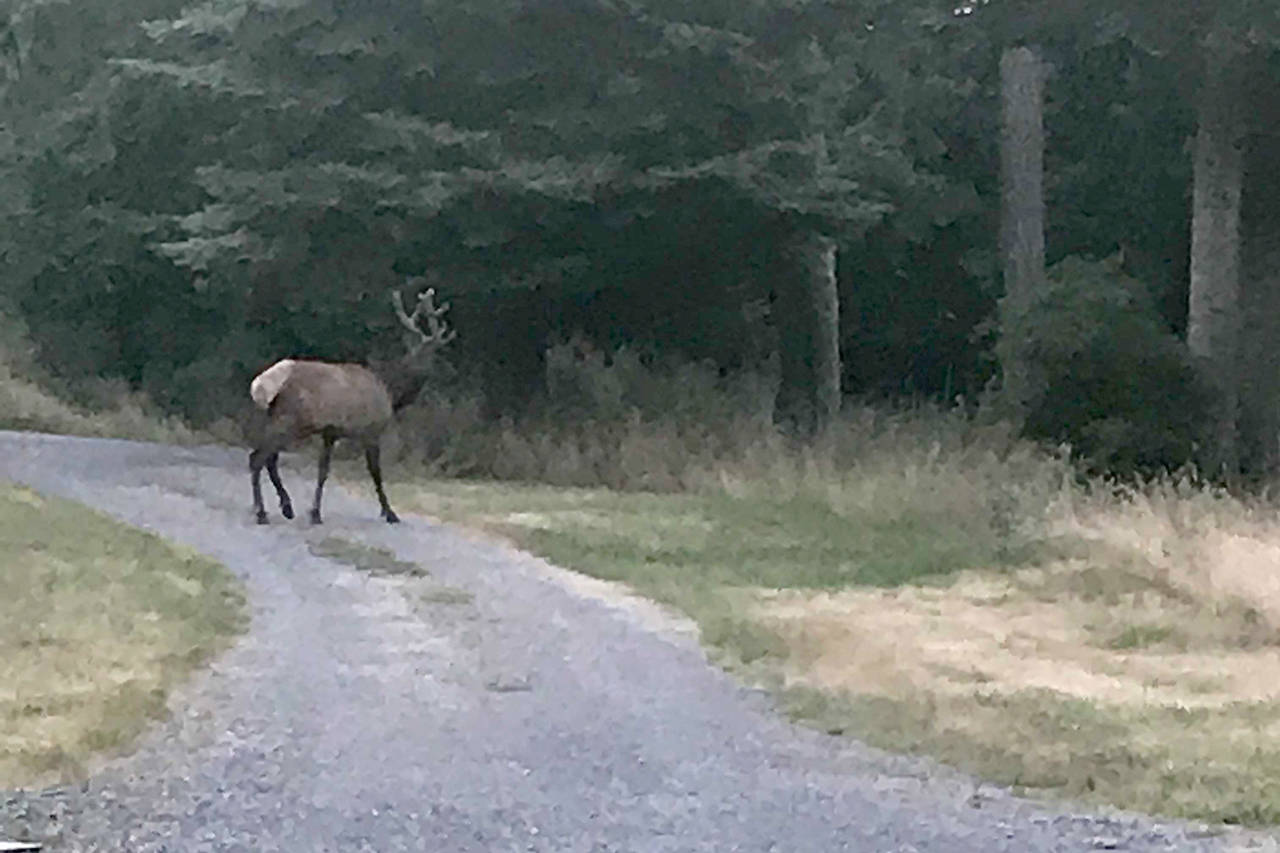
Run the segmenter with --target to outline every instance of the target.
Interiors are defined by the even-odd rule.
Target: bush
[[[548,398],[540,409],[518,420],[484,421],[482,400],[466,389],[430,394],[401,416],[397,441],[388,441],[388,449],[421,473],[631,491],[712,493],[781,501],[815,502],[841,513],[876,518],[891,526],[909,517],[911,525],[943,526],[984,554],[1022,538],[1021,519],[1039,518],[1072,470],[1000,426],[979,428],[960,410],[944,411],[932,406],[909,406],[895,411],[852,405],[817,445],[795,444],[777,431],[772,422],[772,398],[777,375],[743,372],[723,374],[709,363],[662,361],[626,348],[607,355],[567,342],[548,351]]]
[[[679,491],[690,487],[702,467],[719,458],[741,456],[746,446],[772,435],[772,380],[750,372],[722,374],[712,363],[658,358],[649,353],[625,347],[606,354],[577,339],[550,346],[546,354],[546,394],[518,419],[485,420],[483,400],[472,384],[461,380],[425,393],[418,403],[404,412],[388,451],[430,474],[546,483],[564,486],[604,486],[622,490]]]
[[[8,316],[0,316],[0,429],[34,430],[76,435],[143,439],[190,443],[208,438],[194,432],[176,417],[166,416],[145,394],[132,390],[123,380],[90,378],[69,384],[39,367],[25,327]]]
[[[1014,347],[1020,347],[1032,379],[1032,396],[1026,408],[1025,430],[1028,436],[1069,446],[1093,473],[1107,473],[1123,477],[1150,476],[1194,462],[1212,398],[1197,377],[1183,344],[1165,325],[1146,286],[1120,273],[1114,261],[1093,262],[1070,256],[1049,269],[1046,286],[1022,317],[1014,318],[1015,334],[1003,336],[1001,358],[1008,359]]]
[[[722,373],[712,361],[689,361],[623,346],[608,354],[584,340],[576,338],[548,347],[545,358],[548,407],[553,414],[568,419],[580,419],[617,424],[637,417],[646,422],[673,420],[687,424],[724,425],[745,415],[770,423],[777,377],[748,371]]]

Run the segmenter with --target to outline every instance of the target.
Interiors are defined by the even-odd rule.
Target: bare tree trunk
[[[1002,206],[1001,215],[1001,245],[1005,294],[1001,304],[1002,363],[1005,399],[1016,418],[1021,419],[1037,390],[1026,352],[1026,312],[1045,277],[1045,207],[1043,189],[1044,130],[1043,117],[1045,66],[1032,47],[1007,48],[1001,59],[1002,119],[1001,154]]]
[[[801,435],[812,436],[826,429],[838,414],[841,403],[841,366],[839,348],[839,312],[836,267],[836,242],[824,234],[810,231],[799,234],[788,246],[788,266],[783,279],[790,284],[780,293],[775,293],[774,310],[778,325],[781,378],[775,409],[777,422]]]
[[[1238,467],[1237,433],[1240,395],[1239,335],[1241,331],[1239,288],[1240,274],[1240,215],[1243,167],[1241,118],[1227,76],[1228,55],[1221,49],[1210,47],[1208,70],[1199,105],[1199,125],[1194,147],[1194,188],[1187,344],[1192,355],[1199,363],[1206,379],[1218,396],[1208,461],[1215,473],[1234,477]]]

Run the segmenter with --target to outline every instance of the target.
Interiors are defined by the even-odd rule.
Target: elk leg
[[[319,463],[318,476],[313,505],[310,515],[311,524],[322,524],[320,508],[323,489],[329,471],[331,454],[337,437],[327,433],[322,435],[323,443]]]
[[[380,467],[380,449],[376,443],[365,447],[365,456],[369,473],[373,481],[381,509],[382,517],[389,523],[396,523],[400,520],[390,506],[384,491]]]
[[[261,470],[268,455],[262,449],[255,449],[250,453],[249,462],[251,473],[251,478],[253,501],[253,507],[258,524],[268,524],[268,518],[263,505],[260,482]]]
[[[280,503],[280,508],[283,516],[287,519],[292,519],[294,514],[289,495],[285,489],[278,472],[278,463],[279,451],[270,454],[265,461],[265,466],[271,481],[277,493]]]

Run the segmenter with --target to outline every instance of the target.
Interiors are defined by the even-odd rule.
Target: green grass
[[[603,528],[531,530],[528,535],[535,548],[555,559],[575,565],[596,554],[605,553],[614,567],[608,573],[645,587],[694,574],[713,584],[801,588],[837,588],[853,584],[888,586],[997,561],[997,554],[984,541],[945,519],[906,517],[888,521],[845,517],[807,496],[778,500],[739,499],[727,496],[657,499],[628,495],[617,508],[619,524]]]
[[[1128,626],[1109,641],[1108,646],[1113,649],[1117,650],[1138,649],[1151,647],[1177,640],[1179,635],[1175,626],[1165,625],[1142,624]]]
[[[0,773],[0,788],[82,778],[94,753],[125,747],[149,720],[163,714],[168,691],[227,644],[247,624],[240,587],[220,565],[72,503],[45,497],[0,481],[0,549],[6,563],[0,575]]]
[[[1269,733],[1280,713],[1277,703],[1255,703],[1214,710],[1149,707],[1141,710],[1117,709],[1047,691],[1025,691],[1010,695],[990,695],[977,699],[925,702],[844,694],[794,687],[781,691],[784,709],[825,732],[854,735],[875,746],[897,752],[924,753],[988,780],[1031,794],[1042,791],[1179,818],[1255,826],[1280,824],[1280,796],[1274,781],[1280,777],[1280,746]]]
[[[964,569],[1015,564],[1038,553],[1024,544],[1013,550],[986,526],[917,513],[890,519],[833,510],[831,506],[804,494],[773,499],[721,494],[661,495],[519,485],[438,483],[429,494],[409,492],[406,497],[416,507],[452,520],[481,521],[491,529],[508,534],[550,560],[607,580],[621,580],[666,602],[687,588],[749,587],[835,589],[853,585],[891,586],[943,576]]]

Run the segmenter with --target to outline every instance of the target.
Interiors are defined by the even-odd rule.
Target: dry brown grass
[[[90,411],[70,404],[29,379],[16,375],[0,360],[0,428],[97,437],[128,438],[174,444],[192,444],[211,440],[211,433],[193,430],[177,418],[160,414],[144,395],[123,390],[113,394],[111,403],[96,411]],[[219,436],[225,439],[230,436],[226,423],[219,425]]]
[[[756,590],[740,600],[785,646],[786,654],[773,659],[772,673],[797,714],[831,730],[845,731],[892,748],[926,751],[1000,782],[1042,788],[1159,813],[1255,824],[1280,822],[1280,801],[1271,782],[1280,767],[1280,750],[1273,745],[1280,716],[1280,525],[1265,508],[1202,490],[1161,484],[1122,499],[1069,493],[1045,517],[1046,530],[1071,539],[1073,555],[1009,571],[965,571],[949,586],[827,592]]]

